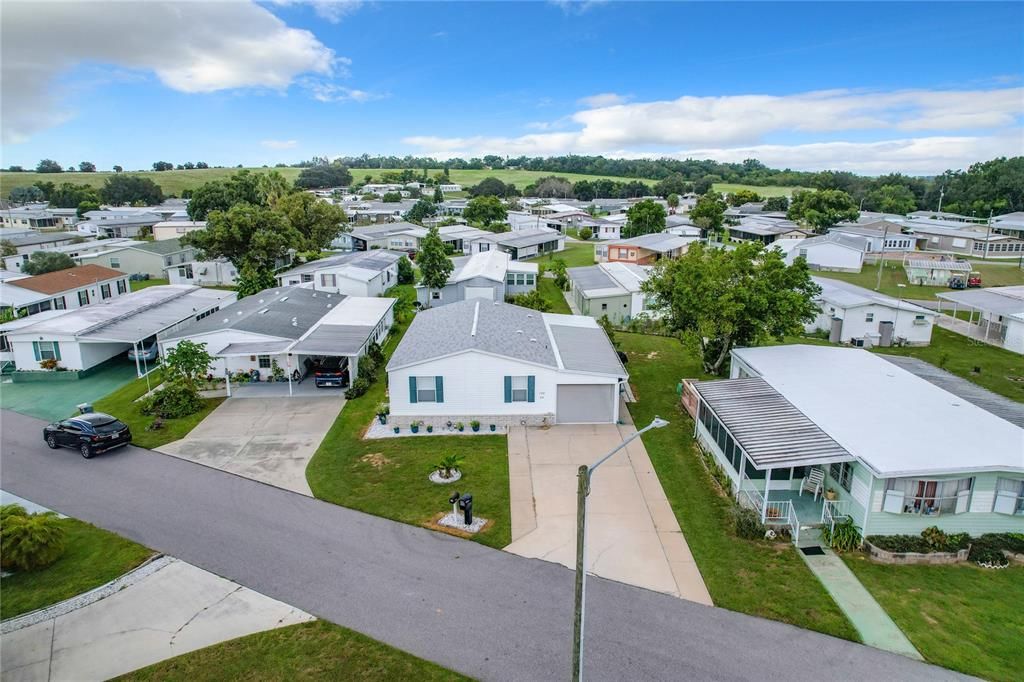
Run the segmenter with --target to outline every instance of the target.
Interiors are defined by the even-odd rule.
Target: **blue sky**
[[[104,167],[147,168],[155,160],[261,165],[325,155],[376,153],[447,155],[601,153],[614,156],[663,155],[734,160],[755,156],[772,165],[811,169],[844,168],[866,173],[900,171],[929,174],[994,156],[1024,154],[1024,3],[792,3],[320,2],[272,1],[260,3],[6,3],[2,26],[3,164],[32,166],[45,156],[66,165],[88,159]],[[40,40],[53,48],[40,53]]]

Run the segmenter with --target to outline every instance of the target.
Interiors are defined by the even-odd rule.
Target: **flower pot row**
[[[414,434],[419,433],[421,428],[425,428],[427,433],[432,433],[434,429],[433,425],[425,425],[421,420],[410,424],[409,429]],[[473,432],[479,432],[481,427],[480,422],[474,421],[469,425]],[[460,432],[464,432],[466,426],[460,422],[451,426]],[[387,414],[377,414],[379,422],[382,425],[387,423]],[[392,431],[396,434],[400,433],[401,429],[399,425],[394,425]],[[494,433],[497,428],[495,424],[489,424],[489,430]]]

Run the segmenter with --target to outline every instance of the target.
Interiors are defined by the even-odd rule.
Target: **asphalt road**
[[[155,452],[129,447],[85,460],[69,449],[50,451],[41,440],[41,421],[5,410],[0,415],[0,487],[22,497],[99,526],[196,565],[299,608],[465,674],[488,680],[548,680],[569,678],[573,572],[559,565],[519,557],[446,535],[374,517]],[[954,679],[955,673],[887,653],[783,624],[693,603],[606,580],[589,580],[586,674],[592,680],[928,680]]]

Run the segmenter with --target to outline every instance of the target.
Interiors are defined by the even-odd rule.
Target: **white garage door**
[[[465,299],[470,299],[481,298],[494,301],[494,289],[491,287],[465,287]]]
[[[564,384],[557,386],[557,405],[556,422],[561,423],[613,423],[614,417],[615,385],[603,384],[598,385],[588,384],[573,385]]]

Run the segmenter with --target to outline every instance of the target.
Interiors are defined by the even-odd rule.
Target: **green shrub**
[[[752,509],[735,504],[732,509],[732,513],[734,524],[734,532],[739,537],[750,540],[760,540],[765,538],[766,528],[761,522],[759,514]]]
[[[860,546],[862,542],[860,530],[856,527],[851,519],[847,518],[831,527],[824,526],[821,532],[823,540],[834,549],[838,551],[850,551]]]
[[[164,385],[164,387],[143,400],[140,409],[143,414],[150,415],[166,419],[180,418],[199,412],[203,406],[202,399],[197,390],[179,381],[175,381]]]
[[[369,390],[371,383],[365,375],[357,377],[357,378],[345,392],[345,398],[350,400],[362,396]]]
[[[921,537],[927,546],[933,550],[939,552],[944,551],[949,544],[949,540],[947,534],[936,526],[932,526],[925,529],[921,532]]]
[[[360,357],[358,364],[358,374],[360,378],[365,378],[371,383],[376,380],[379,367],[378,362],[368,354]]]
[[[53,512],[30,514],[20,505],[12,504],[0,507],[0,566],[5,569],[14,569],[22,571],[31,571],[45,568],[58,560],[65,550],[66,541],[65,530],[57,514]]]

